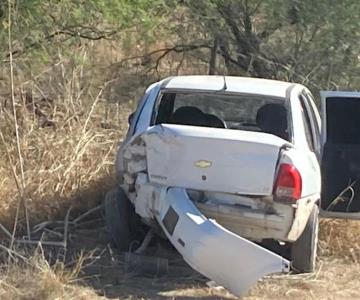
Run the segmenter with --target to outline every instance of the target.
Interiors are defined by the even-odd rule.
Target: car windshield
[[[164,123],[173,124],[199,126],[264,132],[274,134],[284,139],[288,140],[288,113],[286,108],[284,99],[260,95],[224,94],[218,93],[170,92],[166,92],[161,95],[157,108],[157,116],[154,124],[160,124]]]

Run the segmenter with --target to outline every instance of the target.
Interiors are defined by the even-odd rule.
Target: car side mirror
[[[132,122],[135,114],[135,112],[132,112],[128,117],[128,123],[130,126]]]

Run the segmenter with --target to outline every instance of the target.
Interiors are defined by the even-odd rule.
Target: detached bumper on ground
[[[237,295],[244,295],[255,282],[266,274],[274,273],[289,272],[289,262],[283,258],[229,231],[214,221],[206,218],[194,205],[184,189],[176,188],[169,188],[166,193],[162,193],[162,197],[156,200],[156,219],[164,230],[168,238],[179,252],[180,252],[189,265],[202,274],[228,289],[233,293]]]

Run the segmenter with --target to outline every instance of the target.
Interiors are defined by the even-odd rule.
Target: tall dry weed
[[[50,265],[45,257],[41,247],[38,247],[33,255],[23,255],[18,252],[13,251],[15,257],[7,263],[1,264],[0,281],[0,298],[6,300],[18,300],[39,299],[43,300],[62,299],[101,299],[93,290],[85,287],[73,284],[75,280],[78,281],[83,263],[87,257],[82,256],[78,258],[75,265],[71,267],[66,266],[61,262],[57,262],[53,265]]]
[[[104,84],[94,86],[85,75],[84,64],[77,65],[70,61],[63,61],[52,69],[38,77],[36,81],[29,81],[24,84],[19,84],[14,93],[14,114],[11,113],[11,106],[3,101],[0,113],[0,131],[4,139],[0,143],[0,221],[10,227],[14,216],[17,200],[21,196],[14,177],[21,178],[23,173],[23,185],[26,192],[28,209],[32,222],[51,218],[63,213],[71,204],[76,208],[89,208],[99,201],[106,188],[113,183],[113,166],[115,150],[127,126],[127,116],[132,108],[127,104],[109,103],[103,96]],[[105,111],[107,111],[107,119],[104,125]],[[18,144],[16,137],[16,127],[18,131]],[[22,160],[18,159],[20,150]]]

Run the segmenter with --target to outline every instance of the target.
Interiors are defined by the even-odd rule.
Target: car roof
[[[245,77],[202,75],[193,75],[189,76],[179,76],[167,78],[162,81],[162,89],[169,90],[181,90],[204,91],[222,91],[230,93],[239,93],[263,95],[282,98],[286,98],[287,94],[287,90],[297,84],[282,81]],[[224,82],[226,82],[226,89],[224,89]]]

